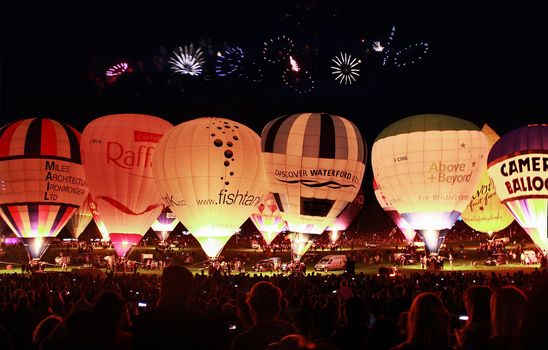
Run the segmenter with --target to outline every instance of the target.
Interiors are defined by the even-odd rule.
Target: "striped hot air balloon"
[[[267,245],[270,245],[276,236],[286,228],[286,223],[282,216],[280,211],[272,194],[270,192],[255,209],[255,211],[251,214],[250,218],[263,237]]]
[[[67,228],[74,238],[78,238],[88,225],[91,221],[93,216],[92,215],[90,207],[89,206],[90,196],[89,193],[84,202],[78,209],[74,214],[67,224]]]
[[[49,119],[32,118],[13,122],[0,129],[0,214],[13,231],[20,237],[32,258],[40,258],[54,238],[82,204],[88,193],[80,156],[80,133],[69,125]]]
[[[173,214],[167,205],[162,211],[159,216],[156,220],[151,226],[151,227],[156,233],[158,237],[162,242],[166,240],[169,236],[169,235],[175,228],[179,222],[174,213]]]
[[[132,245],[137,244],[160,213],[163,208],[162,200],[152,180],[152,158],[157,145],[163,135],[173,127],[170,123],[158,117],[138,114],[116,114],[98,118],[89,123],[83,131],[81,144],[83,163],[86,179],[97,210],[108,231],[111,241],[119,256],[124,256]]]
[[[488,149],[487,138],[476,125],[465,120],[445,115],[433,114],[423,114],[402,119],[385,128],[376,138],[372,151],[372,162],[374,177],[385,195],[397,210],[421,237],[430,253],[437,255],[446,235],[471,199],[475,187],[485,166]]]
[[[321,234],[337,217],[346,206],[354,200],[360,188],[365,169],[366,149],[363,138],[356,126],[348,120],[339,116],[322,113],[302,113],[280,117],[268,123],[262,131],[262,152],[266,175],[270,188],[290,231],[297,232],[301,242],[303,234]]]
[[[527,232],[537,246],[548,256],[548,124],[535,124],[513,130],[500,138],[491,148],[488,158],[488,172],[496,187],[497,194],[513,215],[522,228]]]
[[[388,215],[400,230],[403,234],[408,244],[413,245],[416,234],[415,230],[412,229],[409,224],[399,213],[394,207],[383,193],[380,187],[374,178],[373,185],[374,193],[378,202],[382,208]]]

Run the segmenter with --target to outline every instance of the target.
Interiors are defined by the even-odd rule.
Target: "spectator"
[[[366,304],[361,298],[353,297],[346,300],[344,307],[344,324],[336,329],[332,337],[332,342],[339,347],[340,350],[360,349],[362,346],[369,330],[364,324],[369,318],[369,312]]]
[[[141,349],[218,349],[222,348],[223,340],[222,333],[218,324],[204,317],[189,306],[188,301],[193,288],[194,278],[189,270],[181,266],[173,265],[165,268],[162,273],[159,304],[157,308],[142,314],[137,320],[134,331],[134,349]]]
[[[446,350],[450,349],[449,338],[449,315],[440,298],[432,293],[426,292],[418,295],[414,300],[411,307],[408,318],[408,337],[406,341],[393,348],[395,350],[417,350],[421,349],[438,350]]]
[[[527,301],[525,294],[514,286],[507,286],[496,290],[491,297],[490,302],[491,313],[492,337],[480,348],[483,350],[499,349],[504,350],[519,349],[519,332],[524,315]]]
[[[535,284],[534,288],[529,295],[522,323],[520,329],[520,337],[521,349],[548,349],[548,337],[545,335],[548,328],[548,298],[546,297],[548,294],[548,280],[545,275],[543,280]]]
[[[33,333],[32,340],[34,349],[39,349],[41,342],[47,337],[51,334],[55,327],[62,323],[62,318],[54,315],[51,315],[42,320],[36,327]]]
[[[490,300],[492,292],[490,288],[486,286],[471,286],[466,289],[464,295],[464,304],[468,316],[468,320],[463,328],[456,332],[457,349],[468,350],[478,349],[484,342],[488,340],[491,335],[491,321]]]
[[[247,301],[253,321],[253,326],[248,330],[237,335],[232,344],[231,349],[236,350],[252,350],[250,349],[264,350],[271,343],[279,340],[285,336],[296,332],[295,326],[285,321],[279,321],[277,318],[281,308],[281,300],[282,294],[280,289],[269,282],[262,281],[253,285],[248,297]]]

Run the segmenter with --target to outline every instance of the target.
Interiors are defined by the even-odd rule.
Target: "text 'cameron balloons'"
[[[362,209],[364,202],[364,197],[363,192],[361,186],[359,191],[354,200],[348,204],[335,220],[335,222],[327,228],[327,231],[330,231],[330,241],[334,244],[339,239],[341,231],[345,231],[358,215]]]
[[[509,226],[514,219],[512,215],[501,201],[497,194],[494,183],[490,178],[486,167],[481,176],[479,182],[474,191],[470,202],[462,213],[461,217],[466,224],[477,231],[486,233],[491,237],[494,233],[502,230]],[[489,150],[493,146],[500,137],[486,123],[481,130],[487,137]]]
[[[378,184],[374,178],[373,183],[373,187],[376,198],[381,207],[388,215],[403,234],[408,244],[413,245],[416,234],[415,230],[413,230],[408,222],[403,218],[386,197]]]
[[[83,162],[86,179],[97,210],[108,232],[113,245],[120,256],[124,256],[132,245],[137,244],[160,213],[163,208],[160,197],[152,179],[152,156],[162,136],[173,127],[169,122],[157,117],[138,114],[118,114],[97,118],[87,125],[82,135],[82,148]]]
[[[362,136],[356,126],[348,120],[339,116],[320,113],[303,113],[284,116],[269,122],[262,131],[262,153],[266,176],[271,190],[290,231],[308,234],[321,234],[328,226],[332,224],[347,204],[354,200],[360,188],[365,169],[366,149]]]
[[[90,195],[88,195],[83,203],[74,214],[69,221],[67,225],[67,228],[74,238],[78,238],[80,235],[91,221],[92,217],[91,208],[90,210],[89,203]]]
[[[268,193],[263,200],[254,210],[250,217],[251,220],[257,228],[263,237],[268,246],[280,232],[286,228],[286,223],[281,214],[272,193]]]
[[[0,129],[0,212],[3,218],[10,227],[22,240],[29,254],[34,258],[40,258],[48,247],[50,242],[61,230],[85,199],[88,193],[80,156],[80,134],[69,125],[49,119],[32,118],[11,123]]]
[[[170,209],[166,206],[162,211],[157,219],[151,226],[151,227],[156,233],[158,237],[162,242],[166,240],[169,236],[169,235],[175,228],[179,222],[174,213],[172,213]]]
[[[372,151],[372,161],[374,176],[386,197],[410,225],[412,229],[419,231],[430,253],[438,253],[447,233],[471,199],[474,189],[485,166],[488,147],[486,137],[476,125],[461,119],[445,115],[425,114],[402,119],[385,128],[376,138]]]
[[[213,259],[217,257],[226,243],[259,204],[268,191],[260,155],[260,138],[255,132],[244,125],[225,118],[208,117],[195,119],[181,124],[172,129],[160,142],[154,158],[153,170],[155,182],[162,197],[176,216],[198,241],[209,258]]]
[[[516,129],[503,136],[492,148],[488,156],[489,175],[494,181],[497,193],[504,204],[509,208],[516,220],[527,232],[538,247],[543,250],[544,254],[548,254],[548,234],[547,230],[548,220],[548,124],[537,124]]]

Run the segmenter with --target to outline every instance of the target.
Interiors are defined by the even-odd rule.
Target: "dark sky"
[[[547,10],[542,1],[489,2],[439,1],[435,2],[357,1],[263,1],[246,2],[168,1],[160,0],[145,2],[58,1],[14,2],[10,5],[3,4],[1,24],[2,31],[0,125],[13,120],[34,116],[47,117],[67,122],[80,130],[95,117],[112,113],[133,112],[157,115],[175,124],[197,117],[212,115],[227,117],[248,125],[259,133],[269,120],[286,113],[321,111],[342,115],[355,122],[360,128],[370,147],[377,134],[392,122],[417,113],[444,113],[470,120],[481,126],[486,121],[501,135],[519,126],[537,122],[547,122],[548,50]],[[241,78],[218,79],[182,78],[166,72],[161,74],[152,68],[152,57],[165,47],[169,56],[174,47],[208,39],[215,50],[221,49],[224,42],[241,47],[246,54],[246,63],[255,62],[264,67],[264,81],[258,85]],[[265,63],[260,56],[263,41],[282,34],[292,37],[302,65],[311,70],[316,80],[316,88],[307,95],[297,95],[281,82],[279,68]],[[402,69],[382,66],[380,57],[372,53],[366,54],[361,39],[368,45],[374,40],[385,41],[393,24],[396,28],[395,46],[402,47],[412,42],[427,41],[431,50],[418,65]],[[329,69],[331,57],[342,50],[363,59],[359,81],[350,87],[341,86],[333,80]],[[126,59],[135,71],[101,91],[90,78],[91,72],[103,79],[106,66]],[[370,188],[371,172],[369,163],[364,188]],[[367,190],[367,200],[372,199],[372,191]],[[306,55],[305,45],[314,53]]]

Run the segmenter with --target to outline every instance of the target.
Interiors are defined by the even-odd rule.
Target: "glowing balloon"
[[[162,201],[152,180],[152,160],[153,154],[162,136],[173,127],[170,123],[158,117],[136,114],[117,114],[98,118],[89,123],[84,130],[81,145],[84,170],[90,191],[95,201],[96,208],[108,232],[112,243],[119,255],[124,256],[132,245],[137,244],[163,209]]]
[[[346,230],[348,227],[355,219],[362,209],[364,202],[364,197],[363,192],[361,186],[359,191],[354,200],[346,206],[346,207],[339,215],[336,219],[334,223],[327,228],[327,231],[330,231],[330,239],[333,244],[337,241],[340,236],[341,232]]]
[[[464,222],[473,229],[480,232],[488,233],[490,238],[494,232],[501,231],[510,225],[514,219],[512,215],[501,201],[497,194],[494,183],[489,177],[486,167],[482,174],[479,182],[475,189],[472,199],[461,215]],[[500,137],[486,123],[481,129],[487,137],[489,150]]]
[[[267,245],[270,245],[274,238],[282,231],[286,228],[286,223],[283,219],[272,193],[268,193],[263,200],[254,210],[250,217],[251,220],[262,235]]]
[[[536,124],[516,129],[503,136],[491,149],[488,159],[488,172],[495,185],[499,197],[512,213],[516,220],[530,236],[535,244],[547,255],[548,251],[548,234],[547,230],[548,220],[548,124]]]
[[[40,258],[48,247],[50,242],[61,230],[85,199],[88,193],[80,156],[80,133],[68,125],[49,119],[32,118],[13,122],[0,129],[0,214],[9,227],[19,236],[32,258]]]
[[[158,237],[162,242],[166,240],[169,236],[169,235],[175,228],[179,222],[175,215],[171,211],[167,206],[162,211],[160,215],[157,219],[151,226],[151,227],[156,233]]]
[[[103,222],[99,213],[97,210],[97,207],[96,202],[90,194],[89,199],[89,203],[90,211],[92,214],[93,220],[95,223],[102,237],[102,241],[110,241],[110,239],[108,231],[105,226],[104,222]]]
[[[486,137],[476,125],[464,120],[446,115],[426,114],[405,118],[390,125],[378,135],[372,149],[372,161],[374,177],[388,200],[410,225],[411,229],[418,230],[430,253],[438,253],[447,233],[470,200],[484,168],[488,149]]]
[[[246,126],[228,119],[208,117],[195,119],[181,124],[172,129],[160,142],[153,161],[153,171],[155,182],[162,197],[176,216],[199,242],[207,255],[212,259],[217,257],[226,243],[255,209],[263,199],[267,192],[267,185],[260,156],[260,139],[257,134]]]
[[[409,245],[413,245],[416,234],[416,231],[412,229],[407,221],[403,218],[386,197],[382,191],[376,180],[374,178],[373,185],[374,193],[378,202],[382,208],[388,215],[400,230],[403,234],[405,238]]]
[[[304,113],[284,116],[269,122],[262,131],[262,150],[266,176],[274,197],[290,231],[302,233],[321,234],[328,226],[333,224],[336,218],[347,205],[354,200],[360,188],[365,169],[366,149],[362,136],[356,126],[348,120],[339,116],[320,113]]]
[[[69,231],[74,238],[78,238],[79,236],[84,230],[91,221],[92,217],[91,211],[89,207],[89,201],[90,195],[88,195],[83,203],[74,214],[67,224],[67,227]]]

